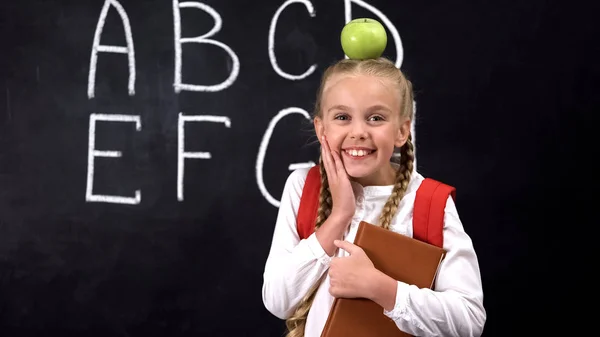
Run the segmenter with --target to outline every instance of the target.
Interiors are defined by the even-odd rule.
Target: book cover
[[[439,266],[445,255],[445,251],[441,248],[369,223],[362,221],[359,225],[354,244],[362,248],[378,270],[397,280],[423,288],[432,288]],[[393,321],[383,314],[384,309],[376,303],[368,299],[359,298],[355,299],[337,298],[334,302],[321,337],[363,337],[367,336],[388,337],[401,337],[410,335],[399,330]]]

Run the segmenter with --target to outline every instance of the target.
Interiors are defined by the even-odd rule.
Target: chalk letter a
[[[134,47],[131,29],[128,17],[126,12],[119,2],[118,0],[105,0],[97,25],[94,38],[90,63],[90,67],[88,81],[88,96],[90,99],[94,97],[95,93],[96,68],[97,64],[98,52],[103,52],[127,54],[129,71],[128,90],[129,95],[135,95],[135,80],[136,76],[135,71],[135,56]],[[123,24],[127,47],[107,45],[100,45],[100,41],[109,7],[113,6],[117,11],[121,19]]]

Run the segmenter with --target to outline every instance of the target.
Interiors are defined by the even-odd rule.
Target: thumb
[[[360,249],[361,248],[347,241],[339,240],[334,240],[334,244],[338,247],[346,251],[351,255],[359,251]]]

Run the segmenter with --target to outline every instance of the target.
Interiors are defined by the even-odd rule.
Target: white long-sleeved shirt
[[[440,267],[435,283],[435,290],[423,289],[398,281],[395,307],[389,311],[382,308],[383,313],[393,319],[400,330],[415,336],[453,336],[468,337],[481,335],[486,320],[481,279],[477,257],[470,238],[464,230],[452,198],[448,198],[445,210],[443,247],[447,253]],[[275,227],[270,251],[265,265],[262,295],[265,308],[280,319],[287,319],[314,283],[327,273],[331,257],[327,255],[314,234],[300,241],[297,231],[296,218],[302,192],[308,169],[304,168],[292,172],[285,183]],[[356,212],[343,239],[353,243],[360,220],[377,224],[380,213],[394,186],[362,186],[353,182],[352,184],[356,200]],[[317,291],[306,321],[305,337],[319,337],[325,324],[334,299],[329,292],[329,278],[326,274]],[[415,171],[390,227],[393,231],[412,237],[412,212],[416,192],[424,177]],[[345,251],[337,249],[336,256],[346,255]]]

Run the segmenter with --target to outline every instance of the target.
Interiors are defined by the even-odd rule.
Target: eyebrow
[[[368,109],[369,112],[376,111],[380,111],[382,110],[391,113],[392,111],[391,109],[383,105],[374,105]]]
[[[329,112],[333,110],[350,110],[350,108],[344,105],[335,105],[331,107],[327,110]]]
[[[366,111],[370,112],[375,111],[380,111],[382,110],[388,112],[393,112],[389,108],[383,105],[378,104],[373,106],[372,106]],[[351,110],[348,106],[342,105],[335,105],[326,110],[329,112],[333,110]]]

